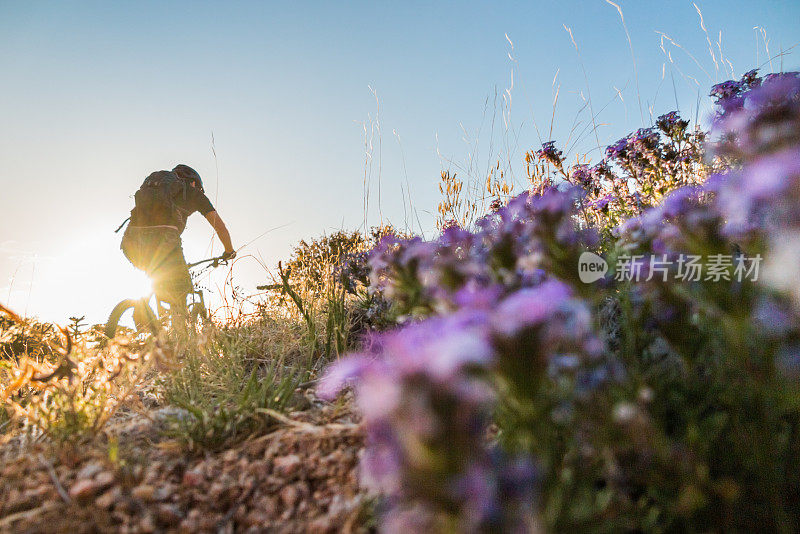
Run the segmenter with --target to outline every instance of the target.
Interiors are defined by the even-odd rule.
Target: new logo
[[[591,283],[603,278],[609,267],[607,262],[600,256],[589,251],[585,251],[580,255],[578,263],[578,269],[579,279],[584,283]]]

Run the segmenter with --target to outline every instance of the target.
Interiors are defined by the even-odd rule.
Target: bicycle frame
[[[119,321],[128,309],[133,309],[135,326],[139,330],[146,327],[154,334],[160,328],[157,323],[169,318],[172,314],[170,308],[163,305],[166,301],[160,300],[154,291],[141,299],[125,299],[116,305],[112,311],[106,324],[105,333],[108,338],[114,337]],[[207,320],[207,311],[202,290],[193,287],[192,291],[186,295],[191,295],[191,301],[186,303],[187,319],[194,323],[201,317]],[[202,260],[186,266],[192,268],[207,263],[214,267],[228,262],[222,256]],[[149,302],[155,297],[155,314]]]
[[[153,292],[145,298],[148,303],[155,297],[157,316],[161,319],[167,317],[170,312],[170,308],[163,305],[163,303],[167,302],[157,298],[155,292]],[[205,308],[204,298],[202,290],[198,289],[195,289],[187,294],[187,296],[192,298],[186,304],[187,311],[190,311],[192,307],[198,304]]]

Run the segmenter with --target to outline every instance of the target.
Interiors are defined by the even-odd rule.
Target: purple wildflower
[[[610,178],[613,175],[607,161],[606,162],[605,158],[589,169],[594,181],[598,183],[602,180]]]
[[[602,211],[606,209],[609,204],[617,200],[617,197],[610,193],[603,196],[588,203],[588,206],[591,208]]]
[[[758,69],[752,69],[742,75],[741,81],[749,87],[751,88],[760,85],[761,81],[758,75]]]
[[[454,219],[449,219],[444,221],[442,225],[442,229],[446,231],[447,230],[452,228],[456,228],[460,226],[458,222]]]
[[[328,368],[317,389],[317,395],[321,398],[327,400],[332,400],[338,395],[341,390],[350,385],[357,379],[363,376],[366,371],[374,364],[374,356],[363,354],[351,354],[346,358],[338,362],[334,365]]]
[[[543,282],[539,287],[523,289],[513,294],[499,304],[495,313],[492,318],[494,330],[507,336],[511,336],[522,328],[533,326],[543,321],[561,307],[565,301],[571,297],[572,291],[566,284],[553,280]]]
[[[651,128],[641,128],[635,132],[632,136],[628,138],[628,146],[633,148],[639,152],[643,152],[655,149],[658,146],[659,138],[658,134]]]
[[[547,161],[559,167],[562,165],[563,159],[563,153],[555,147],[555,141],[546,141],[536,153],[536,157]]]
[[[712,86],[709,96],[715,99],[715,102],[719,103],[724,100],[737,96],[741,91],[741,82],[730,80],[723,82],[719,83]]]
[[[456,292],[454,296],[454,302],[458,308],[484,309],[488,309],[494,305],[503,293],[503,289],[499,285],[481,286],[474,281],[471,281]]]
[[[667,218],[677,218],[682,216],[689,209],[698,206],[698,196],[703,190],[697,186],[685,186],[672,192],[664,199],[662,211],[663,215]]]
[[[607,147],[605,153],[607,158],[611,160],[619,159],[624,157],[628,146],[628,138],[626,137],[619,140],[613,144]]]
[[[573,183],[585,189],[587,189],[591,183],[592,179],[592,175],[590,171],[589,166],[585,164],[579,164],[572,167],[571,179]]]
[[[659,116],[656,122],[656,126],[663,132],[669,136],[675,138],[679,138],[685,131],[690,121],[682,120],[676,111],[673,111],[666,114]]]

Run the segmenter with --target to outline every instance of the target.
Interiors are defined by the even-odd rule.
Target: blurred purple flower
[[[564,283],[554,280],[549,280],[544,282],[538,287],[522,289],[514,293],[500,303],[492,317],[493,330],[508,336],[512,336],[519,330],[526,327],[533,326],[543,321],[563,304],[572,294],[571,289]]]
[[[664,199],[662,211],[663,216],[669,219],[680,217],[689,209],[696,207],[699,202],[698,198],[702,190],[699,186],[685,186],[672,192]]]
[[[341,390],[352,384],[356,379],[361,378],[366,371],[376,364],[374,356],[363,354],[352,354],[345,358],[340,360],[328,368],[323,376],[317,389],[317,395],[324,400],[333,400]]]
[[[760,85],[752,85],[737,97],[737,106],[723,101],[721,111],[716,114],[713,131],[718,139],[714,146],[715,153],[740,160],[754,159],[800,143],[800,73],[791,72],[767,76]]]
[[[458,308],[487,309],[495,305],[504,290],[498,285],[487,286],[480,286],[476,283],[472,282],[466,284],[454,294],[454,302]]]

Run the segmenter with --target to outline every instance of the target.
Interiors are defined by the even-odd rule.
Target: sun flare
[[[124,299],[146,297],[153,292],[152,283],[146,274],[133,268],[124,258],[119,250],[119,237],[111,232],[96,231],[79,234],[67,241],[69,245],[54,251],[52,256],[37,258],[35,277],[27,287],[22,283],[14,301],[20,302],[20,308],[25,309],[24,303],[30,299],[30,307],[39,310],[41,317],[61,323],[79,311],[91,322],[104,321],[116,303]],[[30,298],[27,292],[30,286]]]
[[[152,281],[144,272],[138,271],[132,271],[129,276],[129,280],[126,285],[130,288],[126,293],[131,298],[142,298],[151,295],[153,291],[153,286]]]

